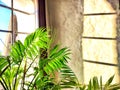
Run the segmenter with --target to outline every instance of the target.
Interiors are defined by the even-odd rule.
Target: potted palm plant
[[[51,39],[47,36],[49,36],[47,32],[46,28],[39,28],[25,38],[24,43],[18,40],[11,46],[11,50],[9,56],[3,57],[5,56],[0,56],[0,82],[4,90],[59,90],[67,88],[73,88],[76,90],[116,90],[120,89],[120,85],[118,84],[111,84],[112,81],[114,76],[110,77],[110,79],[105,83],[107,84],[103,85],[102,80],[102,78],[100,78],[100,82],[97,77],[93,77],[90,81],[88,85],[83,84],[79,83],[79,82],[76,76],[69,66],[67,66],[67,62],[71,59],[69,57],[70,51],[69,49],[65,47],[66,48],[59,49],[59,45],[56,45],[52,48],[50,48],[51,43]],[[55,79],[54,75],[54,71],[58,71],[59,70],[61,77],[60,81],[59,81],[56,83],[54,79]]]
[[[65,47],[66,48],[59,49],[59,46],[57,45],[50,49],[50,43],[51,41],[48,35],[46,28],[39,28],[25,38],[24,43],[18,40],[11,46],[11,50],[9,56],[5,57],[4,56],[0,56],[0,82],[4,90],[48,90],[52,88],[57,88],[57,90],[58,90],[59,87],[55,84],[53,79],[55,78],[51,77],[52,74],[53,76],[54,71],[56,71],[60,69],[65,64],[66,64],[69,59],[69,49]],[[47,50],[49,50],[49,54],[45,54],[47,53]]]

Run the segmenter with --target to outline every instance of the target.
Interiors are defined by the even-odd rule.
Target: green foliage
[[[118,84],[112,84],[112,83],[114,76],[111,76],[103,86],[102,78],[101,76],[99,81],[97,77],[93,77],[89,82],[88,86],[85,88],[88,88],[84,90],[116,90],[120,89],[120,85]]]
[[[60,71],[61,75],[61,77],[60,75],[61,79],[59,83],[60,83],[61,88],[79,88],[79,84],[80,85],[78,80],[76,76],[69,66],[65,64]]]
[[[14,43],[11,47],[10,55],[6,57],[0,56],[0,82],[4,89],[5,90],[19,90],[17,89],[24,90],[59,90],[67,88],[73,88],[77,90],[116,90],[120,89],[120,85],[118,84],[111,84],[113,80],[114,76],[110,77],[110,78],[103,86],[102,78],[101,76],[100,80],[96,77],[94,77],[90,80],[88,85],[80,84],[76,76],[69,66],[66,64],[70,58],[69,57],[70,51],[69,49],[65,47],[61,49],[58,48],[60,48],[59,45],[56,45],[52,48],[50,48],[51,42],[50,38],[48,37],[48,33],[46,29],[44,28],[39,28],[34,32],[32,33],[25,38],[24,43],[23,43],[20,41],[19,40]],[[57,84],[55,81],[54,73],[55,71],[59,71],[61,74],[61,79]]]
[[[8,57],[5,57],[1,56],[0,59],[0,77],[9,66],[9,64],[10,62]]]
[[[91,79],[90,80],[88,85],[83,84],[79,83],[79,82],[76,76],[70,67],[66,65],[64,65],[64,67],[60,70],[61,74],[61,81],[59,83],[60,87],[63,88],[74,88],[76,90],[120,90],[120,84],[115,83],[117,84],[112,84],[113,78],[114,80],[114,75],[109,78],[105,83],[106,84],[103,84],[102,79],[102,78],[101,76],[99,80],[97,76],[96,78],[96,76]]]
[[[59,46],[57,45],[50,50],[50,43],[51,41],[49,37],[48,38],[48,33],[46,29],[44,28],[38,28],[37,30],[26,37],[23,44],[21,41],[17,40],[11,47],[10,55],[8,57],[4,57],[0,56],[0,82],[4,89],[7,90],[18,90],[18,88],[22,90],[51,90],[52,87],[52,90],[58,90],[58,86],[54,83],[54,78],[50,77],[51,73],[53,73],[61,68],[69,59],[68,54],[69,56],[69,50],[70,49],[66,48],[59,49]],[[45,53],[48,53],[47,50],[51,51],[49,53],[46,57],[41,56],[43,55],[43,53],[42,51],[45,51]]]

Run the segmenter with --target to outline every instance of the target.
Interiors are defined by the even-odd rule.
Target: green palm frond
[[[12,89],[14,85],[13,86],[15,77],[17,70],[17,66],[13,67],[9,67],[4,73],[1,77],[3,78],[1,80],[2,82],[5,81],[6,85],[4,86],[10,88],[8,90]],[[17,74],[18,74],[18,75],[15,88],[19,87],[18,86],[19,83],[20,85],[19,80],[21,79],[21,75],[23,71],[21,68]],[[6,79],[6,77],[7,77],[7,78]]]
[[[115,75],[111,76],[105,84],[104,87],[105,88],[107,89],[109,87],[113,80],[114,76]]]
[[[25,48],[24,45],[20,42],[22,41],[17,40],[19,41],[15,42],[11,48],[10,56],[14,62],[15,63],[17,64],[22,61],[23,58],[25,54],[24,50],[25,52]]]
[[[52,56],[50,52],[50,56],[48,56],[49,58],[45,60],[48,61],[43,64],[44,66],[44,68],[43,68],[46,73],[48,74],[56,70],[58,70],[62,67],[63,67],[64,64],[68,62],[67,61],[71,58],[68,57],[70,53],[69,51],[71,51],[67,48],[62,48],[62,49],[54,51],[54,55],[52,52]],[[56,47],[55,47],[51,50],[55,50]]]
[[[25,38],[24,43],[23,43],[20,41],[19,40],[14,43],[11,47],[9,58],[7,57],[0,57],[1,62],[0,63],[0,71],[1,75],[0,79],[0,83],[3,85],[4,89],[11,90],[17,90],[18,88],[18,84],[20,85],[21,89],[24,89],[25,85],[29,89],[32,85],[34,90],[35,87],[39,88],[38,90],[44,86],[48,88],[52,87],[57,88],[57,84],[56,86],[54,82],[53,84],[53,78],[50,78],[49,75],[55,71],[60,69],[66,63],[67,63],[70,58],[69,59],[70,50],[67,48],[65,48],[59,49],[59,46],[57,45],[50,50],[48,49],[52,46],[50,46],[51,42],[50,38],[49,38],[47,30],[44,28],[39,28]],[[31,78],[31,80],[27,80],[24,78]],[[31,68],[34,71],[30,72]],[[50,51],[49,54],[48,53],[47,55],[48,51]],[[45,56],[42,55],[45,54],[46,54]],[[36,60],[40,60],[38,61],[36,62]],[[39,62],[38,64],[35,63]],[[43,52],[45,51],[45,53]],[[22,69],[22,73],[21,71]],[[45,73],[45,77],[44,75]],[[38,66],[35,66],[36,65]]]
[[[40,48],[47,49],[48,47],[49,38],[47,34],[47,32],[45,28],[38,28],[37,30],[29,35],[25,38],[24,43],[23,43],[20,41],[19,40],[14,43],[11,47],[10,55],[9,58],[11,62],[8,62],[8,60],[5,56],[5,58],[1,57],[0,60],[1,60],[0,65],[1,65],[0,68],[1,74],[3,78],[1,79],[1,83],[5,82],[8,83],[8,82],[14,84],[13,87],[13,89],[15,89],[19,80],[18,79],[20,75],[19,74],[19,73],[21,70],[22,67],[24,70],[23,75],[21,79],[27,77],[25,76],[30,76],[28,75],[24,76],[29,70],[32,66],[32,65],[35,61],[39,55],[40,54],[39,50]],[[24,67],[26,60],[32,60],[29,65],[25,68]],[[11,72],[13,71],[10,70],[16,71],[13,73],[12,73],[13,77],[12,77],[10,73]],[[11,77],[9,81],[8,80],[7,77]],[[14,66],[16,69],[14,70]],[[7,73],[8,71],[9,73],[9,74]],[[9,85],[7,84],[6,84],[7,86]],[[3,80],[6,79],[7,79],[7,80]],[[15,78],[13,79],[11,78]],[[24,81],[23,82],[24,84]]]
[[[112,84],[114,85],[110,85],[107,89],[108,90],[120,90],[120,84]]]
[[[116,90],[120,89],[120,84],[112,84],[113,78],[114,80],[114,75],[110,77],[105,84],[104,87],[105,90]]]
[[[98,78],[96,76],[92,78],[89,82],[88,86],[88,90],[100,90],[101,87],[100,87]]]
[[[45,30],[47,29],[43,28],[41,28],[37,29],[34,33],[32,33],[26,37],[25,42],[24,40],[24,45],[26,49],[25,53],[28,55],[26,56],[32,59],[38,55],[39,54],[39,50],[40,48],[47,49],[48,49],[48,45],[49,39],[46,31]]]
[[[0,56],[0,76],[4,73],[7,68],[9,67],[10,63],[9,57],[6,57]]]
[[[78,80],[75,74],[69,66],[65,64],[60,71],[60,76],[61,74],[60,78],[61,76],[61,81],[60,82],[61,88],[79,88],[79,84],[80,85]]]
[[[35,57],[39,55],[39,49],[42,48],[48,48],[48,44],[47,43],[49,42],[49,38],[48,37],[47,32],[45,32],[45,28],[40,28],[38,29],[34,32],[27,36],[24,41],[24,43],[23,45],[21,41],[19,41],[19,40],[14,43],[11,49],[10,55],[16,63],[20,62],[24,57],[26,57],[33,60]]]
[[[96,78],[96,76],[92,78],[89,82],[88,87],[87,85],[87,90],[119,90],[120,88],[120,84],[112,84],[112,83],[114,76],[115,75],[112,76],[108,79],[104,85],[103,86],[102,80],[102,76],[99,81],[97,76]]]
[[[36,76],[34,81],[32,82],[36,83],[36,87],[43,88],[48,90],[48,88],[53,88],[51,89],[50,90],[55,90],[55,89],[59,90],[59,85],[55,84],[53,79],[55,78],[50,78],[51,74],[53,74],[55,73],[53,72],[58,70],[65,65],[65,64],[69,59],[68,55],[70,54],[70,50],[68,48],[64,48],[60,49],[59,48],[57,44],[54,48],[53,46],[53,50],[52,48],[51,50],[48,57],[44,59],[40,59],[39,62],[39,68],[35,68],[38,73]],[[40,87],[39,82],[40,83],[43,82]],[[44,73],[45,71],[46,75],[44,77]],[[46,79],[48,80],[45,79],[46,76],[47,77],[50,77]],[[43,81],[45,80],[46,80],[47,81]],[[37,86],[38,84],[39,86]]]

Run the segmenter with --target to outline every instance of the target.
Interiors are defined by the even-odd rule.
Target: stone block
[[[111,0],[108,1],[108,0],[84,0],[84,14],[91,14],[91,13],[114,13],[114,12],[117,12],[115,11],[116,8],[114,9],[113,7],[109,1],[111,1]],[[119,2],[118,0],[114,0],[114,3],[112,2],[114,4],[114,7],[117,7],[118,6],[118,2]],[[113,1],[113,0],[112,1]]]
[[[117,35],[117,33],[116,30],[117,32],[116,27],[116,15],[101,15],[97,16],[84,16],[84,27],[83,36],[96,37],[102,37],[111,38],[115,38]]]
[[[84,79],[85,83],[87,83],[88,84],[90,79],[95,76],[97,76],[99,79],[101,75],[103,79],[102,78],[103,82],[104,83],[113,75],[115,75],[114,79],[112,83],[120,82],[119,81],[119,77],[118,79],[119,76],[118,67],[112,66],[103,65],[97,64],[92,63],[84,62]]]
[[[82,39],[82,45],[83,55],[83,59],[85,59],[89,60],[102,62],[116,64],[118,63],[117,58],[117,53],[116,44],[116,40],[108,40],[94,39]]]

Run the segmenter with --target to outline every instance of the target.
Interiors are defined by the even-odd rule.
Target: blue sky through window
[[[10,22],[11,10],[6,8],[0,7],[0,29],[7,30],[8,30],[8,27]],[[0,0],[0,4],[5,5],[5,3],[4,3]]]
[[[8,30],[9,24],[10,23],[11,11],[10,9],[4,8],[0,6],[0,29],[3,30]],[[2,43],[5,43],[6,35],[8,34],[1,32],[0,33],[0,52],[3,52],[4,48],[4,44]],[[7,4],[4,3],[0,0],[0,4],[5,5]]]

